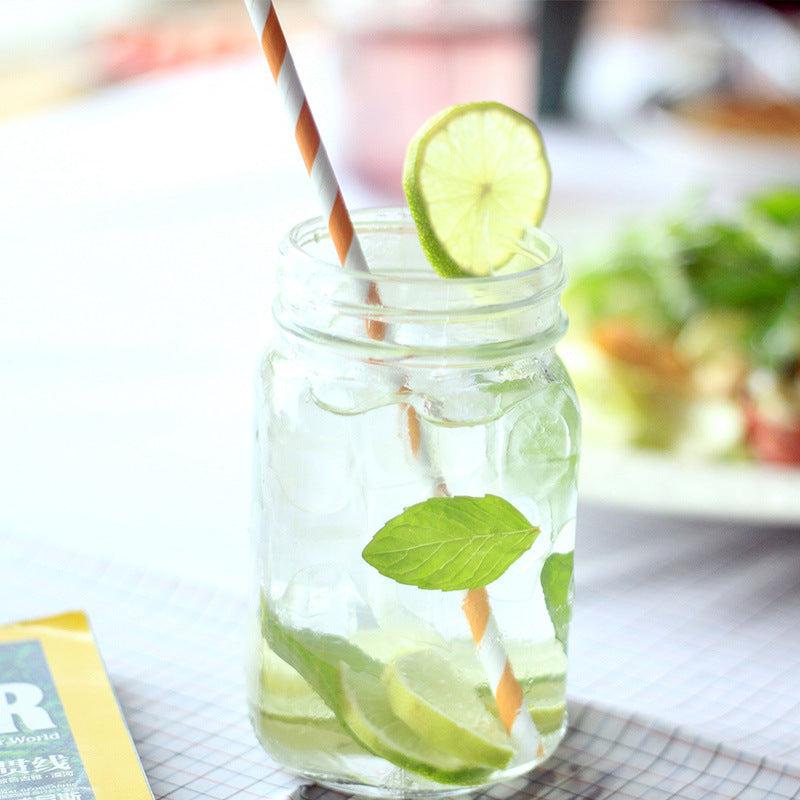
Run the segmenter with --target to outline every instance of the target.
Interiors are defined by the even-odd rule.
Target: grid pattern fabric
[[[262,751],[251,732],[244,703],[243,652],[246,607],[242,596],[174,579],[154,571],[93,559],[65,550],[0,537],[5,569],[0,596],[5,621],[56,613],[72,607],[87,610],[115,690],[156,799],[176,800],[258,798],[265,800],[341,800],[342,794],[304,783],[278,767]],[[622,713],[583,702],[570,703],[570,731],[548,765],[528,776],[495,786],[479,796],[488,800],[539,798],[550,800],[640,798],[647,800],[744,800],[800,798],[800,769],[729,747],[641,715]]]
[[[579,516],[579,539],[576,551],[576,606],[570,634],[570,692],[574,697],[642,713],[674,725],[684,725],[714,741],[800,768],[800,529],[630,513],[620,514],[583,507]]]

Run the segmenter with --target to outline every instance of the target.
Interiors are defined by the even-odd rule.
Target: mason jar
[[[580,416],[574,389],[555,348],[568,325],[559,299],[566,280],[559,244],[541,230],[519,226],[519,238],[504,242],[510,261],[492,277],[444,279],[435,274],[423,254],[413,222],[403,209],[359,211],[352,218],[370,269],[362,272],[341,268],[323,220],[310,220],[293,228],[280,247],[272,342],[259,364],[256,395],[252,520],[254,584],[247,673],[249,711],[257,737],[275,761],[305,779],[358,796],[394,798],[454,796],[527,772],[552,754],[566,729],[567,638],[573,595],[572,577]]]

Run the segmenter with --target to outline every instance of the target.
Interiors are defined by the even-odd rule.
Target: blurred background
[[[316,34],[319,58],[327,58],[342,91],[339,113],[347,135],[347,162],[370,184],[397,192],[395,162],[388,161],[426,117],[448,103],[493,97],[534,116],[567,118],[593,125],[617,126],[655,105],[676,107],[704,98],[703,109],[692,107],[693,119],[778,139],[796,135],[800,72],[799,3],[758,0],[499,0],[490,4],[465,0],[286,0],[280,6],[280,18],[295,37]],[[0,118],[7,119],[41,111],[126,82],[202,65],[257,57],[258,47],[242,2],[232,0],[82,0],[65,5],[51,0],[3,0],[0,6]]]
[[[245,556],[249,495],[251,374],[267,336],[274,252],[285,229],[316,211],[316,204],[243,2],[232,0],[0,0],[0,528],[21,535],[83,542],[86,547],[152,563],[154,551],[188,571],[212,570],[238,585]],[[735,210],[748,194],[773,185],[800,184],[800,4],[796,3],[642,0],[284,0],[276,4],[318,122],[352,207],[401,201],[401,167],[406,142],[427,116],[450,103],[491,97],[540,120],[555,176],[546,226],[563,241],[571,269],[622,223],[678,205],[689,194],[701,192],[714,208]],[[766,489],[742,491],[734,479],[730,503],[735,512],[755,517],[755,491],[765,516],[799,525],[797,473],[769,474]],[[618,460],[594,495],[623,503]],[[656,507],[666,505],[675,492],[642,489],[631,494]],[[692,513],[712,513],[702,481],[692,485]],[[766,496],[776,498],[777,510],[764,509]]]

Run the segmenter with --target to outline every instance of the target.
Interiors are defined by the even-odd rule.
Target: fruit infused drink
[[[564,733],[567,632],[571,609],[579,413],[571,382],[554,349],[567,324],[558,299],[566,278],[558,244],[533,226],[517,225],[518,237],[486,234],[488,244],[505,250],[504,266],[488,275],[445,279],[433,270],[408,211],[389,209],[352,215],[371,272],[342,268],[322,219],[296,226],[281,246],[273,344],[261,362],[257,385],[253,520],[256,585],[248,663],[249,706],[254,728],[267,751],[285,767],[319,783],[367,797],[430,797],[450,795],[528,771],[552,752]],[[513,715],[530,717],[526,728]]]
[[[539,131],[530,120],[497,102],[455,106],[430,120],[409,146],[403,180],[409,208],[348,214],[272,5],[268,0],[246,1],[325,216],[294,228],[282,245],[272,344],[262,360],[257,385],[253,504],[255,587],[248,665],[249,704],[255,732],[267,750],[285,767],[325,785],[364,796],[393,798],[445,796],[469,791],[530,769],[551,754],[564,732],[567,634],[572,602],[572,564],[579,414],[572,386],[554,347],[567,326],[559,299],[565,280],[559,245],[536,228],[546,206],[551,177]]]

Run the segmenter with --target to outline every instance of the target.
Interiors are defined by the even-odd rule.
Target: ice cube
[[[375,627],[377,623],[372,612],[362,597],[355,582],[341,562],[315,564],[297,571],[287,585],[278,603],[282,619],[291,626],[297,628],[306,628],[348,638],[357,630],[367,627]]]
[[[538,500],[545,500],[567,478],[572,478],[577,452],[577,442],[573,439],[569,419],[575,412],[568,398],[556,387],[551,386],[518,404],[505,415],[499,435],[504,441],[504,483],[519,489]]]

